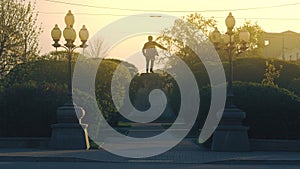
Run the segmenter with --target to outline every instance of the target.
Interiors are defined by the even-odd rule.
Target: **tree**
[[[234,58],[239,57],[246,57],[244,56],[251,57],[261,57],[262,55],[262,50],[264,47],[264,41],[263,37],[264,33],[263,29],[256,23],[258,22],[252,23],[250,22],[252,21],[247,21],[241,26],[233,29],[234,35],[233,41],[234,43],[234,47],[233,51],[234,55]],[[222,34],[221,37],[222,37],[220,41],[217,45],[216,47],[221,60],[225,61],[228,60],[228,47],[227,49],[228,44],[224,41],[226,34]],[[241,32],[245,31],[245,30],[249,32],[250,36],[249,42],[247,43],[242,44],[240,40],[239,36]],[[212,34],[210,34],[209,37],[212,38]]]
[[[212,66],[218,65],[218,57],[223,61],[227,61],[229,57],[228,56],[228,51],[227,44],[224,43],[225,34],[221,35],[221,41],[218,46],[213,46],[211,39],[211,32],[215,29],[216,25],[216,21],[213,17],[209,18],[205,18],[196,12],[180,19],[175,20],[174,25],[170,28],[163,30],[160,35],[157,39],[163,46],[167,47],[170,52],[171,57],[161,57],[158,61],[162,60],[165,64],[167,69],[175,68],[179,64],[178,59],[175,58],[174,55],[180,57],[190,69],[193,73],[199,85],[204,84],[209,81],[209,77],[206,70],[206,66],[204,66],[203,61]],[[247,56],[260,56],[261,50],[264,46],[263,35],[263,31],[261,27],[256,23],[252,24],[250,21],[246,21],[242,27],[236,27],[233,31],[235,32],[234,37],[235,46],[234,53],[234,58],[238,57]],[[250,44],[249,42],[247,50],[241,53],[240,49],[239,40],[239,33],[245,29],[249,30],[250,36]],[[217,57],[215,50],[217,51],[218,55]],[[202,59],[200,61],[199,56]]]
[[[201,15],[197,13],[194,14],[191,14],[176,20],[175,20],[174,24],[172,28],[163,30],[161,34],[157,39],[161,43],[168,48],[170,52],[184,58],[194,54],[194,53],[189,46],[194,44],[206,41],[210,31],[212,31],[216,24],[216,21],[212,18],[207,19],[205,18]]]
[[[42,31],[41,26],[37,26],[37,20],[38,14],[34,12],[35,8],[35,3],[29,2],[28,3],[23,0],[1,0],[0,3],[0,79],[10,71],[16,64],[27,62],[25,61],[36,59],[38,56],[39,51],[38,40],[38,36]]]
[[[109,49],[107,45],[104,43],[104,39],[102,37],[98,36],[97,36],[88,41],[88,45],[86,49],[84,49],[83,54],[88,57],[95,58],[103,58],[107,56],[107,53]]]
[[[235,35],[235,41],[238,45],[240,42],[239,37],[239,33],[244,30],[247,30],[250,34],[250,40],[248,44],[247,45],[248,49],[244,52],[239,55],[242,56],[262,56],[262,50],[264,47],[264,41],[263,37],[264,33],[263,29],[256,23],[258,22],[252,23],[250,22],[252,21],[246,21],[243,26],[236,28]],[[236,46],[239,47],[239,46],[240,45]]]
[[[195,54],[190,47],[186,45],[188,41],[190,45],[191,44],[195,43],[205,45],[205,40],[207,40],[207,37],[211,37],[211,33],[216,26],[216,20],[212,17],[207,19],[197,13],[183,17],[175,21],[172,28],[163,30],[161,34],[157,40],[169,49],[171,53],[181,57],[184,61],[193,62],[195,58],[190,57]],[[234,41],[236,45],[235,54],[240,57],[245,56],[262,56],[262,50],[264,47],[264,43],[263,36],[264,32],[262,28],[256,23],[251,23],[251,21],[246,21],[242,26],[238,27],[233,30],[235,32],[234,37]],[[247,50],[241,53],[239,49],[241,47],[239,37],[239,33],[246,29],[250,34],[250,41],[247,45]],[[228,53],[224,41],[221,41],[218,46],[217,50],[222,61],[228,59]],[[201,36],[199,38],[199,32],[202,32]],[[204,50],[203,49],[200,45],[200,49]],[[202,37],[206,36],[206,38]],[[195,46],[192,47],[195,48]]]
[[[191,14],[176,20],[175,20],[174,24],[171,28],[163,30],[160,35],[157,39],[157,41],[167,48],[171,56],[178,56],[190,67],[193,72],[199,71],[199,64],[202,64],[196,53],[202,53],[201,59],[211,59],[210,56],[211,44],[208,38],[209,33],[215,28],[216,22],[213,17],[208,19],[197,13]],[[177,64],[177,59],[173,57],[160,57],[159,62],[163,60],[167,67],[165,68],[169,68]]]

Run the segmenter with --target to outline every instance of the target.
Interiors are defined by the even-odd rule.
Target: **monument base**
[[[149,96],[152,91],[156,89],[158,89],[164,92],[166,98],[170,91],[168,91],[169,89],[164,86],[164,78],[167,78],[162,75],[163,74],[155,73],[143,73],[140,75],[135,77],[134,80],[138,86],[134,86],[138,89],[133,99],[132,98],[134,107],[138,109],[140,111],[145,111],[151,108],[156,112],[159,112],[159,110],[155,111],[156,107],[162,107],[163,102],[158,102],[158,105],[152,104],[152,106],[149,102]],[[175,120],[177,118],[167,100],[166,108],[163,111],[158,118],[152,121],[154,123],[173,123]],[[160,94],[155,96],[158,98],[162,98],[164,97]],[[145,114],[142,114],[139,116],[147,118]],[[134,116],[138,116],[140,115],[134,114]],[[153,115],[149,114],[150,118]]]

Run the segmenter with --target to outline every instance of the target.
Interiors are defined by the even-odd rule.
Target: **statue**
[[[148,73],[149,63],[150,61],[150,72],[153,73],[153,69],[155,58],[155,56],[158,56],[158,53],[155,47],[157,46],[158,47],[164,50],[168,50],[166,48],[154,41],[153,42],[153,38],[152,36],[148,36],[148,42],[145,43],[142,50],[144,57],[145,55],[146,61],[146,73]]]

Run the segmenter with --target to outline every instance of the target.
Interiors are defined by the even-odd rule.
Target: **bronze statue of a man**
[[[148,42],[145,43],[142,50],[144,57],[145,55],[146,61],[146,73],[148,73],[149,63],[150,61],[150,72],[153,73],[153,69],[155,58],[155,56],[158,56],[158,53],[155,47],[157,46],[158,47],[164,50],[168,50],[166,48],[157,43],[158,42],[153,41],[153,37],[152,36],[148,36]]]

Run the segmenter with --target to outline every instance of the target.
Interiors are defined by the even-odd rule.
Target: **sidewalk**
[[[300,166],[300,152],[283,152],[266,151],[238,152],[213,152],[201,145],[197,144],[196,138],[185,138],[176,146],[170,150],[162,154],[147,158],[127,158],[118,156],[106,151],[103,149],[81,150],[60,150],[38,149],[20,148],[22,149],[4,148],[0,149],[0,162],[74,162],[93,163],[97,162],[104,163],[132,163],[171,164],[244,164],[248,165],[255,164],[272,164],[287,165],[291,164]],[[158,134],[164,130],[161,124],[157,123],[143,125],[137,124],[128,129],[128,136],[143,138],[152,136]],[[148,151],[159,148],[166,142],[172,141],[168,139],[157,144],[153,143],[147,144],[145,149],[145,145],[140,145],[137,143],[132,142],[126,143],[122,142],[122,144],[118,143],[114,146],[121,149],[123,151],[142,148]]]
[[[186,138],[178,145],[169,151],[160,155],[148,158],[138,159],[125,158],[114,155],[101,149],[97,150],[56,150],[34,149],[0,149],[0,162],[17,162],[15,161],[24,162],[94,162],[117,163],[164,163],[187,164],[239,164],[243,163],[248,164],[293,164],[300,165],[300,152],[213,152],[200,146],[195,143],[194,139]]]

